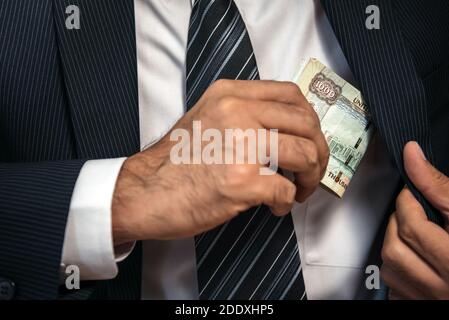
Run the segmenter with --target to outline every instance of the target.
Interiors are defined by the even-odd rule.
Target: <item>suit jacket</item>
[[[121,264],[119,276],[111,281],[85,283],[82,290],[70,294],[59,288],[59,269],[66,222],[73,188],[82,165],[86,160],[127,156],[139,151],[139,131],[134,9],[132,0],[0,0],[0,277],[15,284],[15,298],[23,299],[84,298],[112,298],[137,299],[140,295],[141,250],[138,245],[132,255]],[[409,183],[402,166],[402,148],[407,141],[416,140],[423,146],[426,154],[442,172],[449,173],[447,129],[449,125],[449,3],[445,0],[321,0],[357,82],[364,95],[376,125],[404,182]],[[373,4],[380,8],[380,30],[369,30],[365,27],[366,7]],[[81,29],[66,29],[66,7],[74,4],[81,9]],[[372,255],[378,257],[380,238]],[[429,207],[428,213],[432,219],[439,220]]]

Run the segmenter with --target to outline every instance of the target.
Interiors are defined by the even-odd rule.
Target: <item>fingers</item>
[[[386,232],[384,240],[384,244],[382,250],[382,256],[383,264],[381,268],[381,277],[390,289],[396,291],[396,295],[405,298],[412,299],[416,297],[417,293],[413,287],[404,279],[400,273],[396,273],[393,266],[396,264],[396,261],[400,261],[403,256],[403,247],[399,243],[397,221],[394,213],[390,218],[390,220]]]
[[[400,225],[396,215],[393,215],[390,220],[385,237],[384,246],[382,252],[382,258],[384,262],[381,271],[382,277],[386,284],[396,292],[398,296],[409,299],[421,299],[425,297],[433,297],[435,298],[443,293],[448,291],[448,286],[445,282],[430,265],[426,262],[403,241],[400,236]]]
[[[303,96],[296,85],[287,85],[284,94],[282,90],[279,98],[276,91],[269,88],[280,86],[284,88],[285,84],[274,82],[268,82],[266,90],[260,90],[262,93],[251,94],[251,89],[244,89],[255,85],[245,84],[241,87],[230,84],[225,85],[231,87],[238,91],[243,91],[245,95],[241,97],[235,94],[222,97],[217,104],[221,110],[219,113],[224,116],[231,115],[239,115],[241,121],[253,120],[257,120],[261,127],[268,129],[276,129],[283,133],[289,134],[312,139],[317,143],[320,153],[324,155],[328,154],[328,148],[327,143],[321,131],[319,119],[317,115],[313,109]],[[277,98],[279,100],[269,101],[260,98],[260,96],[267,98]],[[289,95],[288,91],[294,91],[297,93]]]
[[[404,189],[398,197],[396,206],[397,210],[396,215],[399,226],[398,233],[402,240],[427,261],[438,271],[443,278],[449,280],[449,234],[443,229],[429,221],[426,216],[423,209],[408,189]]]
[[[399,270],[397,266],[391,266],[384,263],[381,269],[381,277],[385,283],[390,289],[389,300],[398,300],[409,299],[407,300],[439,299],[443,298],[448,289],[444,281],[434,272],[430,268],[429,274],[424,274],[415,272],[414,274],[407,274],[406,272],[412,270],[413,266],[404,271]],[[435,281],[429,279],[435,277]]]
[[[424,196],[428,200],[440,211],[444,214],[449,215],[449,178],[447,177],[430,164],[426,159],[419,145],[415,142],[409,142],[404,149],[404,165],[408,176],[412,182],[416,187]]]
[[[305,98],[296,84],[292,82],[285,82],[266,80],[218,80],[213,85],[211,89],[221,95],[226,95],[243,99],[261,100],[268,101],[274,101],[292,104],[299,104],[307,102]]]
[[[294,184],[286,178],[278,174],[274,174],[272,175],[257,175],[250,187],[249,194],[252,199],[251,200],[258,204],[262,203],[270,207],[274,215],[281,216],[286,215],[291,211],[294,201],[296,192],[296,188]]]
[[[261,126],[267,129],[277,129],[279,132],[313,139],[321,132],[320,125],[316,115],[306,107],[271,101],[249,100],[240,100],[236,107],[242,115],[242,110],[246,110],[251,118],[257,120]]]
[[[408,281],[397,272],[385,264],[381,267],[381,277],[384,282],[391,290],[389,294],[389,300],[398,300],[409,299],[407,300],[419,299],[419,291],[414,288]]]
[[[220,122],[222,128],[262,128],[279,130],[278,165],[295,173],[298,188],[296,196],[297,201],[304,201],[316,188],[326,169],[329,158],[329,147],[321,130],[319,119],[316,113],[307,101],[296,84],[286,82],[268,81],[233,81],[225,80],[214,83],[211,91],[216,93],[215,109],[213,119]]]
[[[398,218],[401,222],[406,221],[408,219],[412,220],[416,220],[422,222],[428,221],[427,217],[423,208],[408,188],[404,188],[397,197],[396,202],[396,214]]]
[[[325,138],[321,130],[319,120],[316,114],[310,106],[296,106],[283,103],[274,102],[256,101],[249,100],[247,101],[242,101],[242,107],[246,107],[250,112],[252,118],[258,120],[261,125],[267,129],[277,129],[281,133],[287,134],[309,139],[315,143],[318,153],[318,161],[321,167],[321,172],[323,175],[329,159],[329,149]]]
[[[276,129],[283,133],[294,135],[311,139],[316,143],[323,176],[329,159],[329,148],[324,136],[321,131],[319,118],[300,90],[297,85],[291,82],[285,82],[261,80],[257,81],[233,80],[219,80],[214,83],[211,91],[216,93],[216,95],[222,99],[218,104],[221,106],[223,115],[235,114],[244,117],[247,112],[250,119],[257,119],[261,126],[267,129]]]
[[[238,112],[242,110],[248,110],[250,118],[258,121],[260,125],[266,129],[276,129],[280,131],[279,138],[279,165],[283,168],[294,172],[298,187],[296,198],[297,201],[302,202],[306,199],[314,192],[326,169],[329,158],[329,148],[320,127],[317,115],[309,105],[307,107],[295,106],[278,102],[274,102],[238,99],[228,103],[236,110],[228,110],[228,112]]]
[[[322,177],[323,167],[319,160],[319,152],[317,147],[313,141],[308,139],[283,134],[279,134],[279,156],[278,163],[281,168],[291,171],[295,174],[295,182],[297,186],[296,200],[302,202],[310,196],[316,189]]]

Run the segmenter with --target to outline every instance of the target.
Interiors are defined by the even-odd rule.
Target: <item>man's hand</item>
[[[449,299],[449,228],[447,223],[449,215],[449,179],[431,165],[425,158],[418,144],[410,141],[406,146],[404,152],[404,161],[406,172],[413,183],[421,192],[444,216],[446,220],[446,231],[428,220],[422,207],[406,187],[397,198],[396,211],[391,217],[385,238],[382,255],[384,263],[381,272],[382,278],[391,290],[390,295],[391,299]]]
[[[294,200],[303,201],[315,190],[325,171],[328,161],[329,151],[316,114],[295,84],[270,81],[240,81],[220,80],[212,85],[193,108],[179,121],[173,129],[181,128],[192,131],[192,123],[197,120],[201,121],[202,131],[211,128],[220,130],[224,136],[224,129],[278,129],[278,166],[295,173],[296,185],[279,174],[267,175],[259,175],[260,164],[209,165],[205,164],[173,164],[170,160],[170,150],[176,142],[170,141],[170,133],[154,146],[129,158],[124,164],[118,178],[112,204],[113,235],[115,244],[136,240],[151,239],[173,239],[195,235],[213,228],[227,221],[246,209],[263,203],[269,206],[275,215],[285,215],[291,210]]]

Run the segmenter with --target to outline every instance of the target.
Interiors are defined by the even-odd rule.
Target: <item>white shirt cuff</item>
[[[70,265],[76,265],[80,271],[81,280],[104,280],[114,278],[118,272],[114,250],[112,233],[111,204],[117,178],[121,168],[126,158],[117,159],[95,160],[87,161],[82,168],[75,185],[71,201],[68,217],[62,255],[62,267]],[[132,250],[133,246],[131,243],[126,250],[122,249],[119,255],[119,260],[123,260]]]

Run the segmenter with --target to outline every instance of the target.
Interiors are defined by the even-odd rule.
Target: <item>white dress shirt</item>
[[[390,202],[399,179],[388,159],[384,146],[376,135],[342,201],[324,191],[318,189],[305,204],[295,204],[292,214],[299,246],[308,299],[353,299],[364,276],[363,266],[381,220]],[[192,0],[135,0],[141,150],[161,139],[185,112],[185,75],[186,45]],[[235,0],[249,33],[258,65],[261,79],[292,81],[302,62],[311,57],[317,58],[347,80],[352,81],[350,69],[321,6],[319,0]],[[76,183],[72,199],[64,244],[62,261],[64,265],[74,264],[80,266],[81,276],[84,280],[113,278],[117,273],[116,261],[126,258],[127,249],[123,254],[116,248],[114,256],[111,228],[111,201],[116,178],[124,159],[90,160],[84,166]],[[190,238],[173,241],[143,241],[142,299],[198,299],[196,274],[194,240]]]

